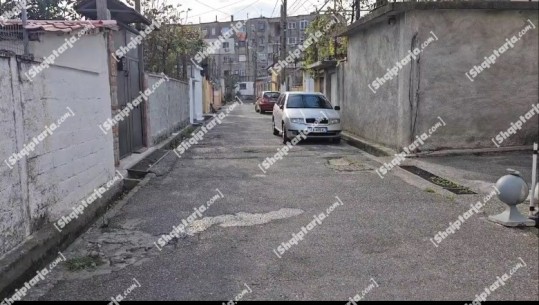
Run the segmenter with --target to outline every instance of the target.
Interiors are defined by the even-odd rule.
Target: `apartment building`
[[[270,18],[262,17],[248,19],[245,23],[243,29],[231,38],[226,40],[215,54],[209,55],[208,66],[209,73],[216,78],[223,78],[227,75],[238,75],[241,82],[254,82],[257,78],[269,76],[267,68],[279,59],[281,30],[280,17]],[[286,50],[293,50],[304,41],[306,28],[316,16],[314,13],[307,15],[289,16],[286,28]],[[226,22],[213,22],[189,25],[198,29],[206,42],[210,43],[216,40],[231,28],[231,24],[236,22],[232,19]]]

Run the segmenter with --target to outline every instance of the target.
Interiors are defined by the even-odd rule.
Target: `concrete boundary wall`
[[[384,13],[369,21],[365,21],[349,36],[348,59],[344,66],[343,128],[350,133],[397,150],[409,145],[416,136],[426,132],[442,118],[447,124],[435,132],[420,149],[424,151],[459,149],[498,148],[492,140],[502,131],[507,131],[511,124],[527,113],[538,100],[538,42],[539,20],[536,10],[503,8],[483,9],[430,9],[398,11],[387,8]],[[522,37],[515,46],[499,56],[495,64],[483,71],[472,81],[464,74],[483,62],[484,58],[503,45],[511,37],[531,23],[537,26]],[[431,37],[433,32],[439,38],[426,47],[417,59],[403,66],[396,77],[387,81],[373,92],[369,85],[378,78],[382,78],[395,63],[406,57],[411,50]],[[537,114],[515,134],[504,140],[500,147],[529,145],[538,138],[538,116]]]
[[[113,180],[116,174],[114,163],[113,140],[112,133],[104,134],[97,126],[110,116],[111,103],[106,38],[104,33],[85,36],[52,65],[30,81],[25,74],[34,66],[41,64],[39,60],[64,43],[65,36],[54,33],[44,33],[41,40],[31,42],[31,51],[36,57],[36,62],[30,62],[14,57],[0,57],[0,128],[3,132],[0,141],[0,224],[0,292],[10,288],[21,275],[38,267],[52,252],[56,253],[61,245],[73,240],[89,223],[93,222],[110,201],[122,192],[123,183],[120,178],[108,190],[87,206],[83,213],[59,231],[53,226],[57,221],[70,213],[94,192]],[[25,154],[13,155],[28,150]],[[32,142],[35,147],[28,149]]]
[[[189,124],[189,87],[188,82],[172,79],[167,82],[163,76],[152,74],[146,74],[146,83],[148,88],[151,88],[157,84],[160,86],[149,96],[147,103],[147,108],[148,138],[148,145],[152,146],[168,138],[173,133],[179,130]]]

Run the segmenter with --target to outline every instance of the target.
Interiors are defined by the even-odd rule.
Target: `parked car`
[[[273,108],[273,116],[272,120],[273,128],[273,134],[277,135],[281,134],[283,139],[283,143],[289,142],[290,138],[298,135],[302,131],[308,131],[307,138],[324,138],[329,139],[335,143],[340,143],[341,135],[340,106],[333,107],[329,100],[321,93],[309,92],[286,92],[281,94]]]
[[[255,103],[255,111],[258,112],[263,113],[267,111],[272,111],[275,104],[281,93],[280,92],[270,91],[262,91],[257,99]]]

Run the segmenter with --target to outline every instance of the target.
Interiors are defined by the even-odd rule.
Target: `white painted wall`
[[[328,96],[333,106],[340,106],[340,102],[338,96],[338,75],[337,73],[334,73],[330,74],[331,81],[330,79],[331,86],[331,96]]]
[[[171,79],[167,82],[161,83],[157,89],[150,95],[147,103],[148,115],[149,137],[148,142],[150,146],[157,144],[168,137],[174,132],[187,125],[189,118],[189,101],[190,99],[188,82]],[[146,79],[149,89],[165,78],[159,75],[147,74]]]
[[[111,105],[106,46],[104,33],[85,36],[58,58],[55,64],[42,72],[31,83],[23,76],[33,65],[22,62],[18,67],[14,58],[0,58],[0,128],[5,136],[0,138],[0,203],[0,256],[11,249],[35,231],[65,215],[84,198],[113,178],[115,172],[113,152],[113,138],[111,133],[104,135],[97,126],[111,115]],[[11,170],[3,161],[12,154],[19,151],[36,136],[69,111],[65,107],[71,107],[76,116],[67,119],[27,157],[18,161]],[[70,36],[47,33],[41,36],[41,42],[31,42],[30,50],[38,60],[60,46]]]
[[[192,73],[192,78],[189,79],[190,99],[190,104],[192,108],[190,122],[195,123],[196,121],[201,122],[204,120],[203,115],[203,90],[202,83],[203,79],[201,74],[202,68],[196,65],[191,66],[193,74]]]
[[[303,83],[304,91],[307,92],[314,92],[314,80],[310,74],[306,71],[304,71],[303,74]]]
[[[236,92],[238,92],[243,96],[254,96],[254,82],[239,82],[236,87]],[[239,89],[241,88],[240,84],[245,84],[245,89]]]

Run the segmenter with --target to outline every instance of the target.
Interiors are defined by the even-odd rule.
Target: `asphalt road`
[[[237,108],[180,158],[171,152],[155,169],[156,175],[136,193],[106,227],[95,226],[63,253],[70,260],[80,260],[88,255],[96,257],[102,264],[93,269],[72,272],[63,266],[49,274],[46,285],[37,286],[28,299],[53,300],[105,300],[124,292],[136,281],[141,284],[124,295],[126,300],[230,300],[241,294],[243,300],[346,300],[365,290],[364,300],[471,300],[520,262],[525,262],[506,282],[488,296],[487,300],[538,300],[538,237],[530,230],[505,228],[487,221],[484,214],[474,215],[436,247],[430,240],[437,232],[445,229],[470,207],[463,202],[475,203],[480,197],[473,195],[458,196],[458,201],[419,189],[390,173],[382,180],[372,169],[378,165],[358,149],[345,144],[306,141],[299,144],[264,173],[258,166],[265,158],[273,156],[282,146],[280,138],[271,134],[271,115],[255,114],[253,105],[245,104]],[[193,213],[193,209],[205,203],[220,192],[221,196],[179,238],[173,240],[160,251],[153,243]],[[278,257],[276,247],[290,239],[336,202],[338,197],[343,203],[305,233],[303,239]]]

